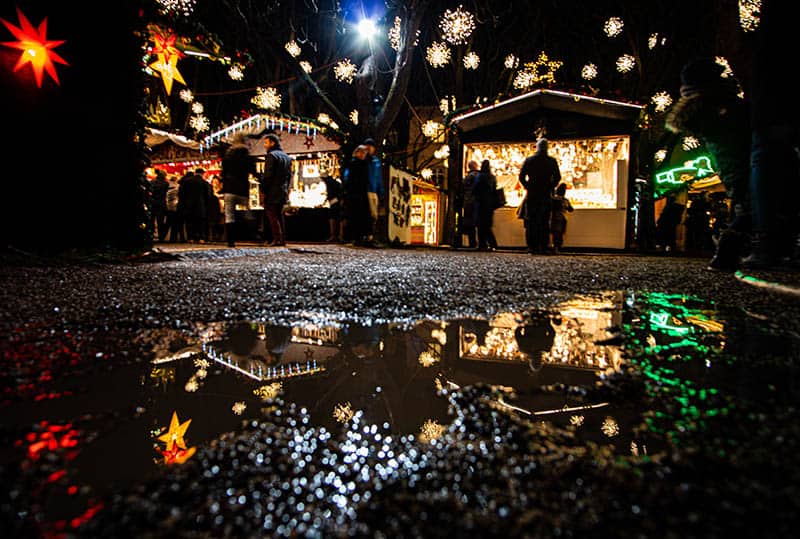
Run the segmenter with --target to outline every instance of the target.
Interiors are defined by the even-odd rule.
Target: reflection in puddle
[[[30,498],[29,503],[45,507],[43,521],[54,522],[67,512],[60,497],[73,497],[71,517],[79,523],[101,509],[94,499],[156,473],[163,465],[187,462],[218,442],[221,434],[242,428],[242,420],[273,418],[292,409],[300,412],[287,424],[310,429],[325,441],[345,431],[351,443],[363,427],[378,441],[395,436],[427,446],[446,448],[474,405],[462,405],[455,415],[447,391],[483,384],[496,388],[488,406],[539,423],[572,429],[581,443],[603,444],[620,455],[642,456],[661,450],[664,440],[646,440],[641,428],[644,415],[651,433],[704,429],[703,419],[726,411],[717,396],[723,392],[742,391],[741,379],[727,380],[724,368],[752,346],[749,341],[766,338],[750,321],[733,320],[699,299],[667,294],[613,292],[594,297],[574,298],[545,311],[500,314],[488,320],[462,319],[376,326],[307,324],[288,327],[246,322],[199,324],[194,332],[163,329],[141,332],[132,343],[150,348],[150,361],[53,381],[46,394],[61,397],[36,399],[0,409],[7,437],[14,436],[19,454],[4,456],[5,462],[23,461],[45,485],[63,485],[63,490],[48,489],[49,504]],[[650,391],[679,403],[676,414],[650,414],[638,403],[593,391],[600,377],[623,376],[630,364],[652,384]],[[360,443],[352,446],[356,456],[372,450]],[[796,351],[797,342],[780,336],[782,344]],[[42,492],[40,484],[28,490]]]

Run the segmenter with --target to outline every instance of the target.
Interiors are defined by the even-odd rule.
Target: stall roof
[[[643,107],[639,105],[556,90],[538,89],[533,91],[517,96],[477,110],[456,116],[450,120],[450,124],[456,126],[463,132],[468,132],[476,129],[494,125],[540,109],[562,111],[615,120],[632,120],[636,118]]]
[[[178,146],[194,150],[199,150],[200,146],[199,142],[192,140],[180,135],[153,128],[147,127],[145,130],[145,144],[151,147],[156,146],[168,141]]]

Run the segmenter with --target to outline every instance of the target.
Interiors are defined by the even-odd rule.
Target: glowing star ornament
[[[177,54],[172,54],[167,57],[165,53],[158,53],[158,60],[148,66],[155,71],[159,72],[162,78],[167,94],[170,96],[173,82],[176,81],[182,84],[186,84],[182,76],[177,68],[177,63],[179,58]]]
[[[538,83],[546,83],[551,85],[555,83],[555,71],[563,65],[563,62],[556,60],[550,60],[545,52],[541,52],[535,62],[528,62],[517,74],[513,82],[515,89],[526,89]]]
[[[38,28],[34,28],[19,8],[17,8],[17,15],[20,27],[15,26],[4,19],[0,19],[3,24],[14,36],[19,41],[13,42],[1,42],[5,46],[20,49],[22,53],[14,68],[15,73],[26,64],[30,63],[33,70],[37,86],[41,88],[44,70],[46,71],[56,84],[60,85],[53,62],[69,65],[64,59],[52,50],[66,41],[49,41],[46,36],[47,30],[47,17],[43,19]]]
[[[182,423],[179,420],[176,411],[173,412],[168,431],[157,438],[166,444],[166,449],[168,452],[173,450],[176,446],[181,449],[187,449],[184,436],[189,427],[192,420],[190,419]]]

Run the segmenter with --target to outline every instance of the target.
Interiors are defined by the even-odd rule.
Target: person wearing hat
[[[380,160],[376,153],[377,150],[375,141],[371,138],[364,139],[363,145],[367,148],[368,176],[367,195],[369,203],[370,219],[370,231],[367,238],[369,242],[374,242],[377,230],[378,218],[378,210],[380,205],[380,201],[384,194],[383,184],[382,169]]]
[[[267,152],[261,184],[261,192],[264,199],[265,214],[269,223],[272,240],[269,245],[278,246],[285,246],[285,221],[283,213],[283,209],[288,200],[288,194],[291,177],[291,158],[282,150],[279,137],[273,133],[268,133],[264,139],[264,145]]]
[[[250,154],[244,134],[239,133],[234,137],[233,144],[226,150],[221,163],[222,171],[221,181],[222,185],[221,192],[224,198],[224,217],[226,241],[229,247],[235,247],[235,238],[238,234],[235,209],[237,205],[247,208],[249,204],[249,176],[256,173],[255,160]]]
[[[736,270],[750,231],[751,218],[749,189],[751,132],[748,107],[744,100],[740,98],[737,80],[725,75],[725,68],[709,57],[698,57],[685,64],[681,72],[680,98],[672,108],[665,119],[665,126],[671,132],[695,136],[700,139],[711,155],[733,206],[733,218],[720,234],[715,253],[709,264],[709,269],[728,271]]]

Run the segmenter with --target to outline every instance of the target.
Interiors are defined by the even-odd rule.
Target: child
[[[554,252],[558,253],[563,244],[563,238],[566,230],[567,222],[567,212],[572,212],[573,208],[569,200],[565,196],[567,184],[560,183],[555,190],[555,194],[551,199],[552,203],[551,220],[551,230],[553,241]]]

